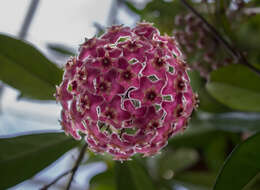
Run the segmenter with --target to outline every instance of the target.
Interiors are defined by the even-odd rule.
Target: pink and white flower
[[[142,22],[132,29],[121,25],[111,27],[99,38],[95,37],[87,40],[80,46],[80,51],[77,57],[71,58],[66,64],[62,83],[56,88],[56,100],[62,104],[61,118],[60,122],[66,134],[70,135],[78,140],[84,135],[90,149],[97,153],[109,153],[117,160],[126,160],[137,153],[147,156],[153,155],[159,152],[167,143],[168,139],[178,132],[184,129],[196,104],[196,97],[191,88],[189,78],[186,72],[188,68],[182,59],[181,53],[174,38],[167,36],[161,36],[158,30],[149,23]]]

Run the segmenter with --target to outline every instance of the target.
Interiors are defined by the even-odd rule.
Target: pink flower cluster
[[[133,29],[120,25],[111,27],[99,38],[95,37],[87,40],[81,45],[79,55],[69,60],[66,65],[62,83],[57,87],[56,98],[62,104],[61,120],[61,124],[66,133],[79,140],[83,134],[91,150],[98,153],[102,153],[106,152],[112,155],[115,160],[126,160],[137,153],[147,156],[154,155],[167,144],[167,140],[179,131],[184,129],[196,103],[195,96],[191,88],[189,79],[186,72],[187,66],[181,58],[181,54],[177,47],[176,42],[173,37],[165,36],[160,36],[159,31],[150,24],[150,23],[138,23]]]

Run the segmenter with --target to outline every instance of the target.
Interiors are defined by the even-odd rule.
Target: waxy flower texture
[[[192,91],[187,73],[187,66],[181,58],[181,54],[173,37],[166,36],[161,36],[158,30],[149,23],[139,23],[133,29],[120,25],[111,27],[99,38],[95,37],[87,40],[80,47],[80,51],[78,56],[70,59],[66,65],[62,83],[57,87],[56,96],[57,101],[61,103],[62,107],[61,116],[61,124],[65,132],[78,140],[84,136],[89,148],[96,153],[102,153],[106,152],[112,155],[115,160],[126,160],[135,154],[139,153],[145,156],[150,156],[156,154],[166,145],[169,138],[185,128],[193,110],[196,105],[196,96]]]

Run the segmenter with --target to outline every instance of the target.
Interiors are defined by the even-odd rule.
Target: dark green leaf
[[[179,181],[184,182],[195,185],[199,185],[206,188],[212,187],[214,185],[214,181],[216,177],[216,174],[207,172],[201,172],[187,171],[175,176],[174,179]]]
[[[41,134],[35,134],[19,136],[11,138],[0,138],[0,170],[3,175],[1,177],[0,189],[5,189],[9,187],[13,186],[31,177],[52,163],[69,150],[78,145],[78,141],[73,140],[71,137],[67,137],[64,133],[43,133]]]
[[[227,159],[217,178],[214,188],[214,190],[228,190],[232,189],[237,190],[241,190],[246,184],[250,182],[250,180],[260,172],[260,161],[259,163],[260,157],[259,147],[260,141],[260,133],[257,133],[236,147]]]
[[[51,62],[39,52],[36,48],[29,44],[20,40],[1,34],[0,35],[0,63],[1,67],[0,72],[0,80],[17,89],[20,90],[23,95],[28,98],[44,100],[52,100],[54,99],[53,95],[55,91],[55,85],[59,84],[62,77],[62,70],[57,67],[56,65]]]
[[[222,103],[234,109],[245,111],[260,111],[260,77],[255,73],[250,70],[246,67],[242,65],[229,65],[222,68],[213,72],[212,72],[211,76],[210,81],[206,86],[207,89],[212,96]]]
[[[173,138],[169,140],[169,145],[176,147],[186,147],[199,148],[207,146],[210,141],[217,137],[226,135],[227,133],[225,132],[209,126],[209,124],[205,122],[205,120],[199,118],[198,119],[196,115],[194,115],[189,123],[189,125],[187,129],[182,133],[176,134]]]
[[[220,103],[215,99],[206,91],[205,86],[205,80],[201,78],[198,72],[194,71],[190,71],[188,72],[190,79],[192,88],[194,92],[198,93],[199,103],[199,110],[202,110],[207,112],[218,113],[226,112],[230,111],[230,109],[222,104]]]
[[[169,145],[175,147],[190,147],[199,148],[204,146],[207,145],[208,142],[218,135],[222,135],[224,133],[222,132],[212,128],[201,128],[189,127],[183,134],[179,134],[175,136],[171,139],[169,141]]]
[[[152,180],[147,173],[143,166],[138,163],[138,162],[134,160],[122,163],[116,163],[115,167],[116,175],[116,180],[117,190],[123,190],[121,189],[128,190],[143,190],[145,189],[154,190],[156,189],[153,184]]]
[[[167,174],[170,171],[174,172],[174,173],[182,171],[188,168],[197,162],[199,158],[199,155],[197,151],[193,149],[184,148],[180,148],[175,151],[170,150],[166,151],[160,156],[159,163],[159,171],[161,175],[161,176],[165,176],[167,179]]]
[[[211,96],[207,91],[205,88],[205,86],[204,86],[200,88],[198,92],[199,104],[199,110],[200,110],[212,113],[218,113],[229,112],[232,110],[226,106],[222,104]]]
[[[175,148],[180,147],[205,148],[208,144],[214,140],[220,138],[218,137],[223,137],[228,136],[226,137],[232,136],[233,139],[233,137],[232,133],[223,130],[224,126],[221,125],[221,130],[218,129],[219,125],[216,125],[215,120],[211,122],[209,122],[205,119],[199,119],[194,116],[190,121],[188,129],[187,129],[182,133],[176,134],[173,138],[169,140],[169,145],[174,147]],[[241,142],[236,138],[236,134],[233,134],[235,135],[234,139],[235,143]],[[241,129],[237,129],[237,131],[241,131]]]
[[[110,169],[93,177],[90,181],[90,189],[93,190],[116,190],[115,177],[114,170]]]
[[[205,80],[201,78],[200,74],[197,71],[193,70],[189,70],[188,73],[190,79],[190,83],[192,87],[193,91],[197,92],[197,91],[205,85]]]
[[[219,136],[219,137],[214,139],[210,142],[209,142],[207,147],[205,151],[205,161],[207,162],[207,166],[212,170],[210,171],[214,171],[214,172],[219,170],[224,162],[227,155],[227,153],[226,153],[228,149],[227,137],[225,136]]]

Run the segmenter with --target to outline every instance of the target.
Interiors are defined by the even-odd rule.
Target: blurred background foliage
[[[200,106],[193,115],[187,130],[169,140],[168,146],[164,148],[160,154],[147,158],[136,156],[133,160],[122,163],[113,161],[108,155],[96,155],[88,151],[84,152],[85,156],[79,167],[98,162],[106,164],[106,170],[98,173],[92,177],[88,186],[81,189],[102,190],[142,190],[146,189],[157,190],[228,190],[235,189],[255,190],[260,189],[260,154],[259,150],[260,140],[259,132],[260,128],[260,75],[253,71],[244,64],[239,64],[205,25],[205,24],[186,8],[181,0],[154,0],[146,1],[118,0],[114,2],[117,9],[121,9],[131,16],[153,23],[159,29],[162,34],[174,35],[191,69],[189,73],[193,90],[199,94]],[[17,89],[20,93],[19,100],[50,102],[55,103],[53,95],[56,86],[62,80],[62,70],[54,61],[47,58],[33,45],[23,40],[4,34],[0,34],[0,80],[5,84]],[[18,134],[14,136],[0,136],[0,168],[1,174],[0,189],[6,189],[32,177],[73,147],[81,150],[84,142],[76,142],[59,131],[47,132],[43,131],[32,134]],[[187,2],[200,13],[220,34],[236,50],[240,50],[250,64],[260,69],[260,0],[195,0],[191,0]],[[48,52],[57,58],[63,59],[76,54],[75,47],[69,47],[63,44],[47,43]],[[102,34],[104,27],[96,24],[98,35]],[[111,24],[119,24],[115,15]]]

